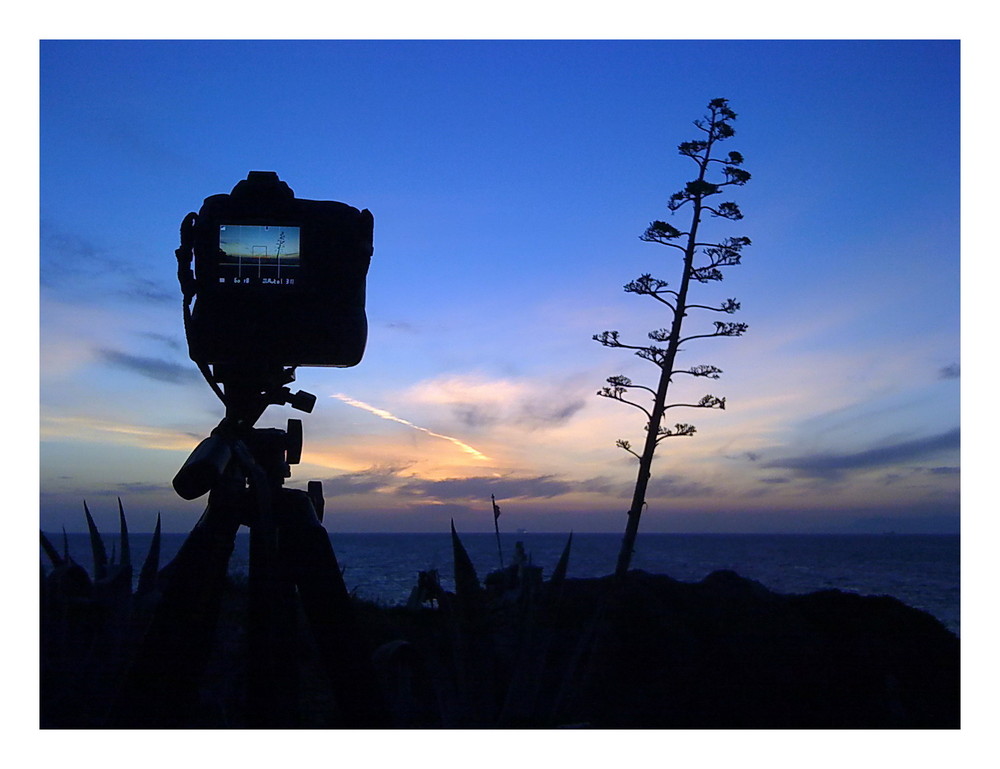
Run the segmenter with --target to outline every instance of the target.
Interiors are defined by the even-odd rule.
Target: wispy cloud
[[[360,494],[370,494],[383,490],[393,488],[398,481],[398,474],[402,467],[384,467],[374,466],[361,471],[344,473],[328,478],[323,481],[325,493],[330,496]]]
[[[190,451],[197,442],[197,438],[191,434],[172,430],[165,428],[111,421],[88,417],[56,416],[43,416],[40,425],[40,436],[41,440],[80,440],[90,442],[103,442],[136,446],[151,449],[182,450]]]
[[[120,296],[142,302],[151,302],[166,304],[177,301],[180,297],[180,290],[171,285],[166,286],[156,281],[134,275],[129,279],[128,283],[117,292]]]
[[[719,490],[706,485],[700,482],[682,478],[664,475],[652,477],[648,486],[648,497],[653,498],[695,497],[708,498],[718,494]]]
[[[324,488],[328,495],[378,495],[384,499],[395,499],[398,504],[410,505],[417,499],[423,504],[476,503],[495,495],[496,499],[550,499],[566,495],[585,494],[604,496],[610,493],[618,495],[630,490],[609,478],[599,477],[579,481],[554,474],[534,475],[516,473],[463,476],[436,478],[421,475],[418,467],[411,465],[374,466],[358,471],[342,473],[323,480]]]
[[[401,487],[401,492],[422,496],[432,497],[439,500],[467,500],[479,498],[484,499],[492,494],[501,499],[528,498],[550,498],[569,493],[578,489],[574,484],[551,475],[531,477],[491,477],[487,476],[436,480],[413,480],[406,483]]]
[[[175,336],[154,332],[141,332],[141,336],[144,338],[165,346],[172,350],[181,351],[185,349],[185,345],[182,337]]]
[[[447,408],[455,419],[464,426],[475,429],[489,428],[500,425],[535,430],[557,427],[566,423],[587,404],[581,394],[591,389],[569,383],[564,377],[560,382],[519,380],[488,377],[473,373],[464,375],[439,377],[423,381],[412,387],[405,396],[417,403]]]
[[[152,483],[132,482],[118,483],[115,488],[116,493],[127,494],[160,493],[169,492],[173,490],[169,483]]]
[[[102,348],[97,351],[100,357],[106,362],[116,367],[130,371],[155,380],[178,384],[200,381],[200,377],[191,366],[183,366],[158,358],[138,356],[112,349]]]
[[[761,467],[791,470],[796,474],[807,477],[834,479],[846,471],[867,470],[925,458],[946,450],[957,450],[960,445],[960,428],[955,428],[939,434],[846,454],[811,454],[774,460],[762,463]]]
[[[351,406],[365,411],[381,418],[401,424],[434,437],[450,442],[459,447],[462,451],[471,455],[478,459],[486,461],[488,457],[473,447],[454,437],[434,432],[427,428],[419,426],[409,421],[384,410],[342,394],[335,394],[331,396]]]
[[[77,285],[81,279],[91,277],[94,270],[104,274],[109,269],[110,261],[96,244],[74,233],[65,232],[43,217],[40,223],[40,251],[39,278],[42,286],[52,288]]]
[[[63,228],[51,220],[42,219],[39,230],[39,274],[41,286],[60,295],[89,298],[95,296],[106,297],[109,293],[144,304],[151,302],[161,304],[176,301],[180,290],[147,277],[135,259],[123,258],[104,245]]]
[[[418,327],[411,323],[404,321],[390,321],[383,324],[384,328],[388,329],[392,331],[401,332],[409,334],[414,334],[419,332]]]

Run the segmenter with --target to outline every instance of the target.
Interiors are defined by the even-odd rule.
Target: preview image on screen
[[[224,224],[220,226],[219,239],[221,253],[220,266],[220,281],[237,284],[250,284],[273,283],[285,285],[294,284],[299,265],[300,251],[300,228],[296,226],[270,225],[242,225]]]

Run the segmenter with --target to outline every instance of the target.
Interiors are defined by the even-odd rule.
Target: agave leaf
[[[572,532],[570,532],[568,539],[560,558],[550,580],[551,588],[560,588],[565,580],[568,567],[568,564],[572,541]]]
[[[120,531],[121,565],[125,568],[131,570],[131,561],[130,546],[127,525],[122,503],[119,496],[118,501],[120,520]]]
[[[65,562],[58,552],[45,535],[44,532],[40,532],[41,544],[53,566],[57,568],[63,566]]]
[[[137,596],[151,592],[155,589],[159,567],[161,524],[159,512],[149,552],[142,567],[136,592]]]
[[[99,580],[103,579],[107,576],[108,566],[108,559],[104,544],[102,539],[87,505],[84,500],[84,508],[89,531],[94,565],[94,579]]]
[[[62,527],[63,539],[63,559],[67,562],[71,562],[72,559],[69,553],[68,540],[67,533],[64,526]]]
[[[456,596],[460,599],[471,597],[479,592],[480,586],[472,561],[459,538],[452,519],[451,526],[456,592]]]

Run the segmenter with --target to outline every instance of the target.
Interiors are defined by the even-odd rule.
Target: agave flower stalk
[[[732,314],[740,309],[740,303],[730,298],[717,306],[695,303],[688,298],[693,284],[722,281],[723,269],[740,264],[743,249],[751,244],[748,237],[730,237],[716,241],[704,240],[700,230],[705,217],[737,221],[743,216],[736,202],[715,203],[714,197],[726,191],[728,187],[745,185],[751,175],[742,168],[743,156],[733,151],[724,158],[714,157],[718,143],[735,135],[731,124],[736,116],[724,98],[710,101],[706,116],[694,124],[702,133],[702,138],[681,143],[677,151],[697,164],[697,177],[670,198],[667,206],[672,215],[684,209],[691,213],[686,232],[665,221],[652,221],[640,238],[644,241],[659,244],[679,252],[684,262],[680,280],[675,290],[666,282],[647,273],[623,286],[626,292],[651,298],[669,310],[671,325],[648,332],[650,344],[629,344],[622,341],[617,331],[605,331],[592,337],[603,346],[632,350],[635,355],[655,365],[660,371],[655,386],[638,385],[623,375],[612,376],[597,394],[637,408],[646,416],[645,437],[641,449],[636,450],[628,440],[619,440],[616,445],[636,457],[639,467],[625,531],[616,567],[616,575],[623,576],[629,568],[640,519],[644,507],[655,453],[660,443],[667,438],[694,435],[695,426],[680,422],[670,429],[662,425],[667,410],[676,407],[725,409],[725,399],[708,394],[695,403],[667,403],[668,392],[674,377],[681,374],[718,380],[721,370],[708,364],[677,369],[676,360],[683,344],[697,339],[741,336],[747,329],[747,324],[716,321],[712,331],[684,336],[681,331],[691,310]]]

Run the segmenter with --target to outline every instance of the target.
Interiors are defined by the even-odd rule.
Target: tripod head
[[[260,366],[215,364],[211,370],[212,379],[222,387],[222,398],[225,405],[227,418],[252,427],[268,405],[289,405],[300,411],[311,413],[316,401],[315,395],[302,391],[292,393],[286,385],[294,381],[294,367],[264,365]]]
[[[253,369],[246,367],[228,367],[216,365],[211,377],[222,387],[221,392],[226,408],[226,415],[216,428],[192,452],[173,480],[174,489],[183,499],[192,500],[211,490],[235,462],[244,478],[249,479],[250,468],[255,462],[261,466],[269,478],[278,485],[290,475],[290,465],[300,462],[302,449],[302,422],[297,419],[289,419],[285,431],[274,429],[257,429],[253,427],[268,405],[288,405],[307,413],[311,412],[316,400],[313,394],[302,391],[293,393],[285,385],[294,380],[294,368],[274,367]]]

